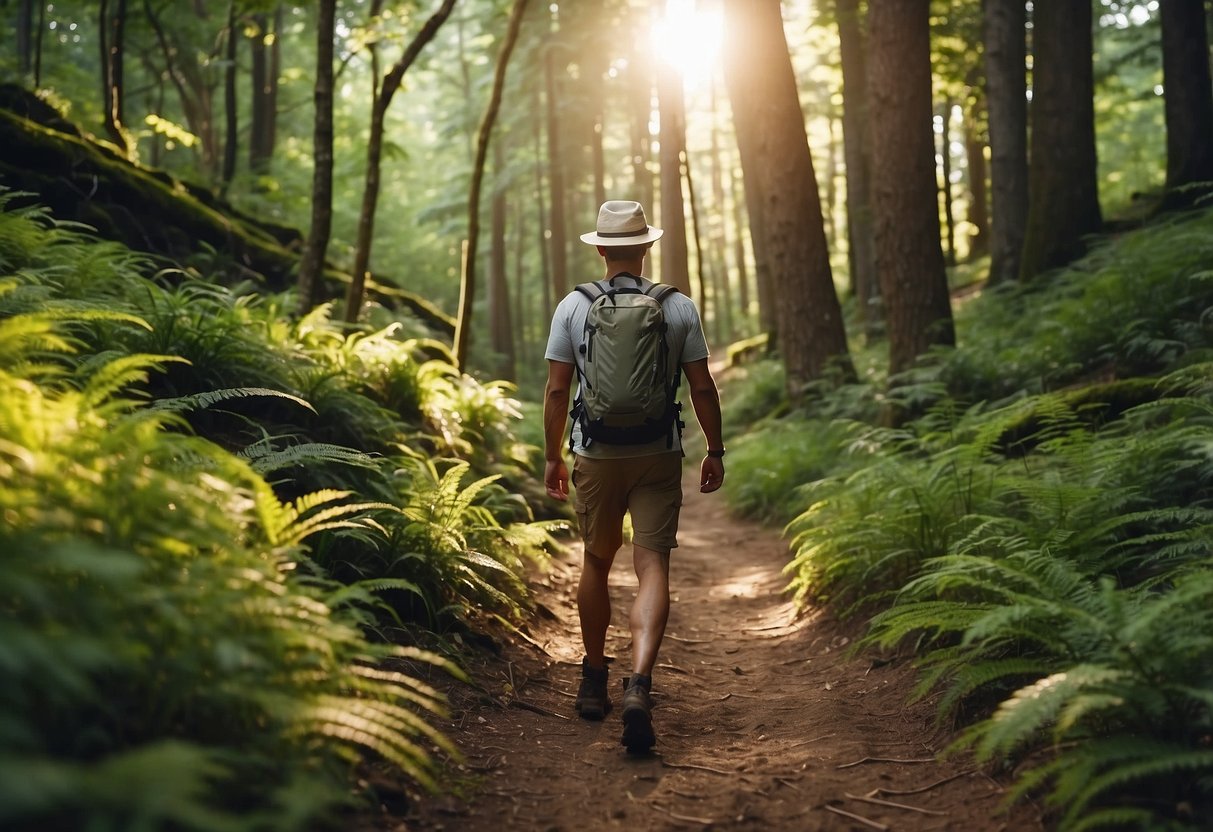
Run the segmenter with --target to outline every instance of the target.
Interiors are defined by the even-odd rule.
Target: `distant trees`
[[[380,192],[382,152],[386,113],[407,71],[449,16],[455,4],[455,0],[443,0],[440,6],[426,22],[383,79],[373,78],[371,117],[367,140],[365,181],[355,244],[351,281],[345,300],[345,320],[350,323],[357,321],[363,302],[367,274],[369,267],[375,220]],[[377,45],[372,44],[373,65],[377,71]]]

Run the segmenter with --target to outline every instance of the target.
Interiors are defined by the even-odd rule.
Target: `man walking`
[[[622,702],[623,744],[630,753],[647,753],[657,741],[651,719],[651,678],[669,614],[669,559],[676,540],[682,496],[680,423],[673,408],[669,428],[655,439],[629,443],[627,435],[598,430],[585,418],[574,418],[569,445],[574,454],[575,508],[585,546],[577,598],[584,650],[581,683],[575,707],[584,719],[603,719],[611,709],[604,649],[612,612],[607,582],[617,550],[622,546],[624,514],[630,512],[633,530],[633,565],[640,585],[629,614],[633,651],[631,677],[625,680]],[[664,296],[642,275],[644,258],[663,232],[648,225],[641,204],[629,201],[607,201],[601,206],[595,231],[581,235],[582,241],[596,247],[605,264],[605,280],[598,283],[598,294],[623,286],[630,295],[653,294],[663,315],[665,375],[671,382],[671,396],[676,393],[681,373],[686,376],[693,408],[707,443],[707,454],[700,465],[700,490],[705,493],[720,489],[724,476],[720,397],[708,365],[708,349],[698,311],[692,299],[676,291]],[[544,405],[546,493],[557,501],[568,499],[569,474],[564,458],[564,427],[575,373],[579,381],[578,410],[591,386],[586,381],[587,354],[594,359],[586,334],[594,293],[577,290],[562,299],[555,312],[545,356],[550,365]]]

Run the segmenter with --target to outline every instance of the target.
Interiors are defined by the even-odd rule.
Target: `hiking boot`
[[[589,720],[602,720],[611,709],[611,704],[608,694],[608,668],[604,667],[599,669],[594,668],[589,665],[588,660],[583,658],[582,669],[582,677],[578,694],[575,703],[575,710],[583,718]]]
[[[621,742],[629,754],[647,754],[656,742],[651,715],[651,677],[633,673],[630,679],[624,681],[624,693],[622,701],[622,719],[624,727]]]

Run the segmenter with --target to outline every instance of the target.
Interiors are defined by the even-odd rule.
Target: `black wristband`
[[[719,450],[707,450],[706,455],[712,458],[724,458],[726,451],[724,448]]]

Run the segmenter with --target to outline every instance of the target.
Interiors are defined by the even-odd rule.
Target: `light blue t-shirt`
[[[670,376],[683,365],[708,358],[709,351],[697,307],[690,298],[680,292],[671,294],[662,304],[668,327],[667,334],[671,363],[668,369]],[[584,358],[580,350],[584,340],[585,324],[591,304],[590,298],[574,290],[561,301],[554,313],[545,355],[545,359],[576,364],[579,382],[585,371]],[[643,456],[681,450],[681,442],[676,430],[672,448],[664,438],[642,445],[609,445],[599,441],[584,445],[580,425],[574,422],[572,432],[574,453],[593,458],[610,458]],[[654,282],[643,278],[639,288],[647,290]],[[627,278],[620,278],[630,287],[635,282]]]

